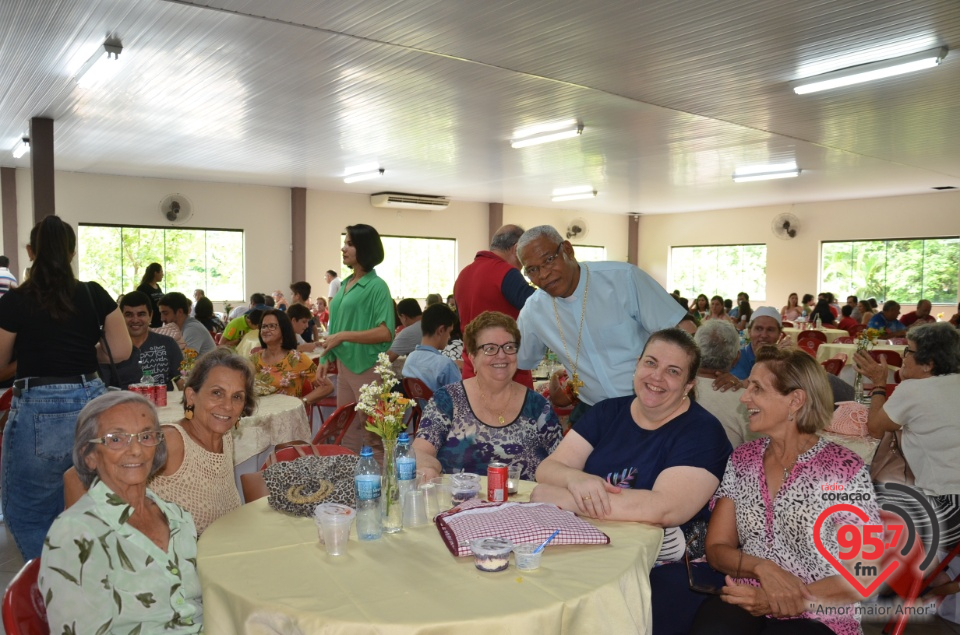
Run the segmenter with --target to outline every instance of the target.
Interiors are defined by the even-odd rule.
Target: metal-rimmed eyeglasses
[[[157,430],[151,430],[138,433],[108,433],[99,438],[91,439],[88,443],[101,444],[112,450],[120,450],[129,446],[135,438],[142,446],[149,447],[153,447],[159,445],[164,439],[164,432]]]
[[[560,243],[557,247],[557,249],[554,254],[545,258],[541,265],[535,266],[524,267],[524,274],[531,279],[539,275],[542,268],[551,268],[555,262],[560,256],[563,243]]]
[[[478,351],[487,356],[494,356],[501,350],[507,355],[517,355],[519,346],[514,342],[508,342],[501,345],[491,343],[478,345]]]

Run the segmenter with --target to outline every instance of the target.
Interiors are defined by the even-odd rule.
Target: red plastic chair
[[[812,338],[806,338],[798,342],[798,347],[808,353],[816,359],[818,349],[824,342],[818,339]]]
[[[876,362],[881,363],[881,356],[885,357],[888,366],[898,368],[902,367],[903,362],[901,356],[898,352],[889,350],[871,350],[867,352]]]
[[[845,364],[841,360],[832,358],[825,361],[821,364],[827,372],[838,377]]]
[[[797,339],[798,345],[802,342],[808,339],[812,339],[820,341],[822,343],[827,343],[827,338],[826,334],[821,331],[812,330],[810,331],[802,331],[797,335]]]
[[[402,383],[405,392],[407,396],[418,400],[427,401],[433,396],[433,391],[421,380],[414,378],[404,378]]]
[[[848,360],[848,355],[845,353],[838,353],[831,358],[831,359],[835,359],[840,360],[843,365],[847,365],[846,364]]]
[[[261,471],[266,468],[275,463],[280,462],[292,461],[305,456],[326,456],[349,455],[357,455],[354,451],[339,445],[325,444],[317,445],[303,445],[286,447],[275,452],[261,467]]]
[[[46,617],[46,609],[37,582],[40,563],[40,558],[34,558],[25,564],[12,580],[4,593],[2,605],[2,612],[4,629],[8,635],[49,635],[50,632]]]
[[[843,344],[855,344],[855,339],[850,336],[840,336],[834,340],[834,343]]]
[[[781,328],[794,328],[794,324],[791,322],[787,321],[783,321],[781,326],[783,327]]]
[[[908,345],[908,340],[904,337],[897,337],[895,338],[890,338],[888,342],[892,345],[901,345],[905,346]]]
[[[858,324],[847,329],[851,337],[856,338],[860,333],[868,328],[865,324]]]
[[[312,441],[312,445],[324,445],[328,444],[337,445],[341,444],[349,426],[356,414],[356,403],[352,402],[337,409],[323,424],[315,436]],[[332,443],[327,443],[332,436],[333,440]]]

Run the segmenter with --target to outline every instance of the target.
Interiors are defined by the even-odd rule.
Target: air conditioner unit
[[[370,201],[372,206],[379,208],[411,209],[424,210],[445,210],[449,205],[449,199],[441,196],[436,196],[400,193],[386,192],[371,194]]]

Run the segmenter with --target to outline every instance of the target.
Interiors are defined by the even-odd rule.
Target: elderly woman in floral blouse
[[[300,398],[308,408],[334,391],[331,380],[318,377],[316,366],[310,358],[297,350],[296,336],[290,319],[284,312],[274,309],[264,311],[260,324],[259,336],[262,349],[252,354],[251,360],[255,365],[257,390],[263,394],[280,393]]]
[[[160,632],[177,634],[200,633],[202,626],[201,587],[196,567],[197,533],[192,516],[175,504],[164,501],[147,488],[147,481],[166,461],[166,448],[156,412],[150,403],[139,394],[123,391],[109,392],[88,403],[79,414],[73,450],[73,460],[81,481],[90,491],[55,520],[44,543],[38,584],[46,603],[47,619],[52,633],[105,633]]]

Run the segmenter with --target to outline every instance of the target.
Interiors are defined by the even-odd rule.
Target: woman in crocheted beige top
[[[196,363],[185,386],[183,399],[184,417],[179,423],[163,426],[169,456],[164,468],[148,485],[161,498],[178,504],[192,514],[199,534],[217,518],[242,505],[234,477],[233,442],[230,432],[242,416],[250,414],[256,406],[253,387],[254,373],[249,362],[226,348],[219,348],[202,356]]]

